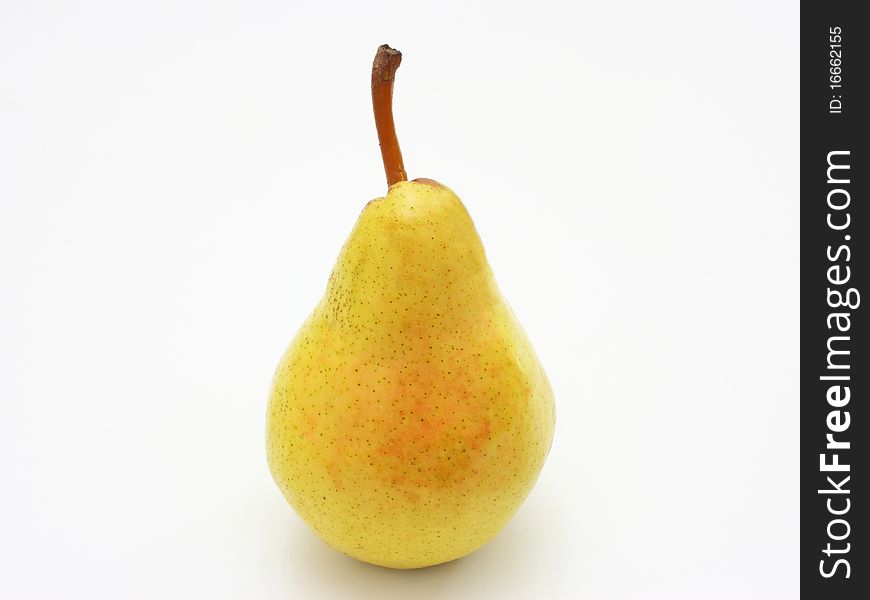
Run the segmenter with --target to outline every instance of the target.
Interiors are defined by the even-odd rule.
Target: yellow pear
[[[280,361],[270,395],[267,414],[267,452],[270,471],[287,500],[320,537],[337,550],[364,561],[393,568],[417,568],[450,561],[474,551],[495,536],[516,511],[534,485],[550,447],[554,429],[554,403],[551,387],[523,330],[498,289],[473,222],[459,198],[445,186],[431,180],[406,181],[391,113],[393,77],[402,55],[383,45],[375,58],[372,87],[376,119],[389,187],[387,196],[368,202],[340,254],[324,295]]]

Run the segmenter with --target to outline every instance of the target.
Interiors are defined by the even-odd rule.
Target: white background
[[[425,7],[406,2],[17,2],[0,3],[0,596],[11,598],[499,598],[796,598],[798,594],[798,83],[798,8],[795,2],[438,2]],[[368,96],[369,70],[376,46],[385,41],[405,52],[396,87],[396,118],[409,176],[441,179],[463,198],[478,226],[499,283],[532,340],[556,390],[558,423],[554,445],[536,488],[515,518],[491,544],[463,560],[427,570],[400,573],[359,563],[325,547],[285,503],[267,472],[264,448],[265,400],[276,361],[324,289],[334,258],[365,202],[386,192]]]

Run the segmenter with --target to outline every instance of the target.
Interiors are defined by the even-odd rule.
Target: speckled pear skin
[[[555,414],[552,389],[527,338],[498,289],[474,225],[459,198],[447,188],[429,180],[394,183],[386,197],[369,202],[339,256],[325,294],[282,357],[275,375],[267,410],[267,454],[271,473],[289,503],[328,545],[362,561],[393,568],[418,568],[446,562],[470,553],[492,539],[518,509],[536,481],[553,439]]]

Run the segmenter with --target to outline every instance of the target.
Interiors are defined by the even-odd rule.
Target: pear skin
[[[387,195],[366,205],[338,258],[323,297],[283,355],[274,378],[267,409],[267,449],[269,469],[284,496],[312,529],[333,548],[366,562],[396,568],[418,568],[445,562],[468,554],[492,539],[515,513],[535,483],[553,439],[555,412],[551,386],[522,328],[498,289],[473,222],[459,198],[449,189],[430,180],[394,182]]]

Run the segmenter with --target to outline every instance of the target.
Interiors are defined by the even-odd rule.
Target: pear
[[[279,362],[267,409],[267,452],[269,468],[282,494],[314,531],[330,546],[362,561],[393,568],[419,568],[463,557],[491,540],[518,509],[534,485],[550,448],[555,425],[554,398],[549,382],[523,330],[499,290],[473,222],[458,196],[445,186],[429,179],[406,180],[391,112],[393,78],[402,54],[382,45],[374,61],[372,85],[375,115],[388,183],[387,195],[367,203],[337,260],[324,295]]]

